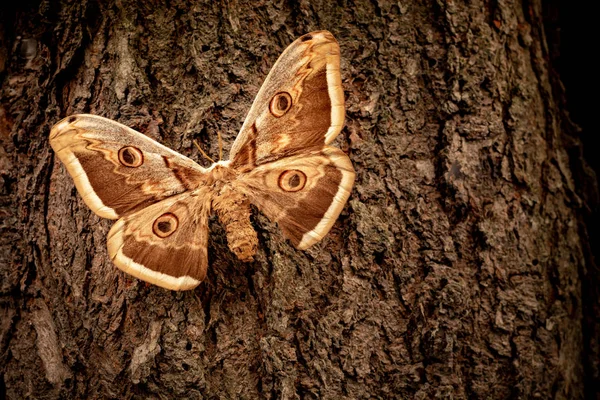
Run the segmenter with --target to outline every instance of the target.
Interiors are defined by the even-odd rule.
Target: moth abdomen
[[[252,261],[258,246],[258,240],[256,232],[252,226],[250,220],[251,211],[250,208],[250,203],[246,196],[226,186],[213,199],[212,205],[226,231],[228,246],[233,253],[242,261]]]

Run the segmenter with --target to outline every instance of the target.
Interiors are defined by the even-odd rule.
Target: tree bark
[[[581,182],[589,179],[574,126],[565,114],[560,81],[553,75],[539,1],[494,2],[441,0],[428,2],[250,2],[121,2],[24,2],[0,16],[0,170],[1,262],[0,393],[9,398],[451,398],[583,398],[598,381],[598,345],[587,333],[597,331],[597,306],[584,313],[582,279],[596,272],[582,211],[588,203]],[[106,251],[106,236],[113,222],[98,218],[87,208],[47,142],[51,126],[64,116],[84,112],[115,119],[194,159],[204,162],[191,142],[197,139],[213,158],[218,156],[218,131],[229,149],[265,76],[283,49],[299,35],[318,29],[329,29],[340,42],[347,112],[346,125],[336,144],[349,153],[357,173],[356,186],[342,215],[323,242],[304,252],[294,250],[275,225],[254,209],[253,222],[260,239],[254,263],[242,263],[228,250],[224,231],[215,217],[211,218],[208,279],[195,290],[178,294],[129,277],[113,266]]]

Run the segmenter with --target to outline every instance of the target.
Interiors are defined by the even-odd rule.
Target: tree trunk
[[[595,270],[580,210],[588,207],[576,174],[586,173],[574,127],[564,112],[560,83],[552,73],[540,2],[390,2],[271,2],[237,1],[197,4],[191,1],[125,2],[21,2],[0,16],[0,163],[1,269],[0,394],[10,398],[436,398],[582,398],[597,381],[598,344],[588,344],[598,314],[584,315],[582,280]],[[112,265],[106,249],[106,236],[113,222],[96,217],[83,203],[63,165],[55,158],[47,140],[51,126],[64,116],[83,112],[101,115],[131,126],[183,154],[204,163],[191,141],[197,139],[213,158],[218,156],[218,131],[228,151],[263,80],[282,50],[299,35],[318,29],[329,29],[340,42],[347,113],[346,126],[337,144],[349,154],[357,173],[355,188],[344,211],[326,239],[307,251],[295,251],[274,224],[254,209],[253,222],[261,242],[254,263],[242,263],[228,250],[224,231],[215,217],[211,218],[208,277],[198,289],[178,294],[128,277]]]

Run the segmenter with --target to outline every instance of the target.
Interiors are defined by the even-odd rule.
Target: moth
[[[231,149],[229,160],[216,162],[207,168],[124,125],[102,117],[84,114],[69,116],[52,127],[49,143],[74,180],[77,190],[91,210],[101,217],[117,220],[109,232],[107,240],[108,253],[116,267],[140,279],[171,290],[194,289],[205,277],[208,264],[207,249],[209,216],[213,210],[225,229],[229,248],[241,261],[250,261],[257,250],[259,240],[250,220],[252,203],[271,220],[276,222],[285,235],[297,249],[305,249],[321,240],[329,231],[346,203],[354,184],[355,174],[350,158],[340,149],[329,145],[341,131],[345,117],[343,88],[341,84],[339,44],[327,30],[302,35],[282,53],[265,80]]]

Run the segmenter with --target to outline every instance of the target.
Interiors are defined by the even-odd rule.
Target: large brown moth
[[[208,218],[213,209],[226,230],[229,249],[242,261],[251,261],[259,241],[250,221],[250,203],[254,204],[270,219],[276,222],[296,248],[305,249],[319,241],[331,228],[346,203],[354,182],[355,174],[349,158],[343,151],[329,145],[341,131],[344,121],[344,96],[341,84],[339,45],[328,31],[318,31],[301,36],[284,51],[266,78],[230,151],[230,160],[216,162],[207,169],[138,132],[112,120],[92,115],[73,115],[58,122],[51,130],[50,143],[56,154],[65,165],[85,203],[99,216],[117,220],[108,234],[107,243],[109,255],[117,267],[142,280],[173,290],[193,289],[204,279],[207,269]]]

